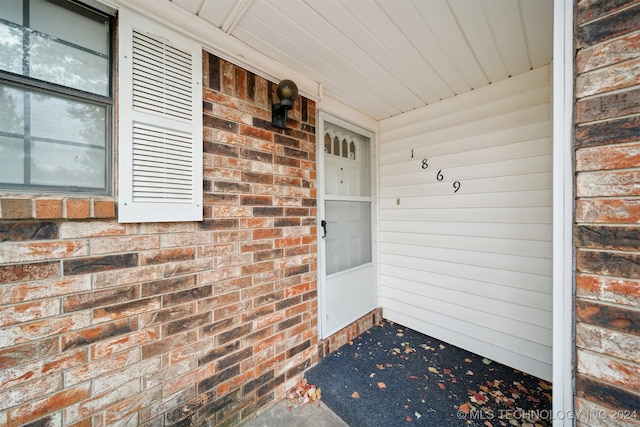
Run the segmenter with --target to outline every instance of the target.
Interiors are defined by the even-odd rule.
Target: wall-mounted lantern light
[[[290,80],[283,80],[278,85],[276,90],[280,103],[272,105],[272,125],[279,128],[286,129],[287,115],[287,111],[291,109],[298,94],[298,89],[295,83]]]

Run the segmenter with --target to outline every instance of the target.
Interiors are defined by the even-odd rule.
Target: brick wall
[[[280,398],[318,358],[316,271],[315,104],[301,97],[295,102],[286,132],[270,126],[274,84],[205,52],[204,57],[204,221],[184,223],[118,224],[115,219],[115,200],[4,196],[0,201],[0,400],[0,425],[80,426],[131,425],[197,425],[212,417],[218,425],[233,425],[263,405]]]
[[[630,425],[640,425],[640,385],[640,5],[640,1],[582,0],[577,2],[576,15],[576,128],[575,132],[576,198],[575,244],[576,248],[576,341],[577,353],[576,404],[578,412],[584,411],[578,425],[606,425]]]

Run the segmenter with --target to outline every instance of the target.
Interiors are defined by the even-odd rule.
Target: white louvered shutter
[[[120,222],[154,222],[202,220],[202,131],[201,46],[195,42],[126,10],[120,10],[119,15],[119,128],[118,143],[119,175],[118,213]]]

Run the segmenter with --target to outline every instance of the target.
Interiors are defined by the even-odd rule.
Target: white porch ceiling
[[[550,63],[552,54],[553,0],[172,0],[175,4],[221,30],[257,52],[322,85],[325,94],[377,120],[400,114],[528,71]]]

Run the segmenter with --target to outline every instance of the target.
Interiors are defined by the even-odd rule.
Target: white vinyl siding
[[[487,87],[380,122],[380,169],[379,248],[380,301],[385,317],[426,334],[545,379],[551,379],[552,307],[552,175],[550,107],[550,70],[547,66]]]
[[[202,220],[202,129],[201,46],[194,42],[122,9],[119,14],[120,65],[119,74],[119,179],[118,209],[120,222],[154,222]]]

